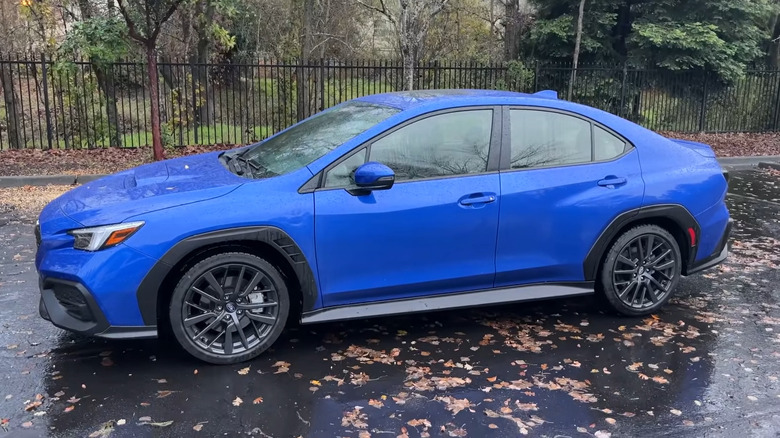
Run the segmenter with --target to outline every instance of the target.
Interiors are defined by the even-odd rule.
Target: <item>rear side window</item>
[[[622,154],[626,147],[625,141],[588,121],[578,117],[556,112],[527,109],[512,109],[510,113],[511,163],[512,169],[570,165],[611,159]]]
[[[595,161],[607,160],[619,156],[625,151],[626,143],[621,139],[613,134],[598,126],[594,126],[594,149]]]

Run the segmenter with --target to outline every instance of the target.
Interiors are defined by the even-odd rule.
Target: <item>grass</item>
[[[264,139],[273,133],[270,127],[264,126],[256,126],[246,129],[240,126],[223,123],[180,130],[176,129],[171,133],[166,126],[162,127],[164,144],[168,146],[189,145],[236,144],[245,144]],[[152,145],[152,131],[144,130],[123,134],[120,139],[122,148],[127,148]],[[74,143],[75,139],[70,139],[70,147],[81,148],[88,148],[91,142],[86,140]],[[107,137],[98,139],[93,145],[97,147],[108,147],[111,141]],[[53,143],[53,148],[64,149],[66,145],[65,141],[61,139]],[[28,148],[32,148],[33,144],[28,141]],[[195,141],[196,133],[198,141]]]

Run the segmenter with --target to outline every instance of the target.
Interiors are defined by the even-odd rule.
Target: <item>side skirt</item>
[[[342,306],[321,309],[302,313],[301,323],[305,324],[375,317],[482,306],[584,295],[594,294],[594,282],[573,282],[571,283],[552,283],[516,286],[506,288],[482,290],[442,295]]]

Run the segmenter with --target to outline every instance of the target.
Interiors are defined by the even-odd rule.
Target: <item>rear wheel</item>
[[[176,287],[171,299],[169,312],[172,331],[180,345],[190,354],[209,363],[226,364],[241,362],[254,358],[270,347],[279,336],[285,325],[289,311],[289,297],[287,288],[280,274],[271,264],[259,257],[244,253],[225,253],[210,257],[196,264],[183,275]]]
[[[670,298],[679,281],[681,274],[681,254],[678,244],[670,233],[657,225],[642,225],[631,229],[620,236],[606,255],[601,271],[600,282],[604,296],[611,306],[620,313],[631,316],[646,315],[656,311],[664,305]]]

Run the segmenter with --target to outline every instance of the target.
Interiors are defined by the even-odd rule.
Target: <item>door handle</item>
[[[496,195],[485,195],[483,196],[471,197],[467,197],[460,200],[460,204],[466,206],[478,204],[486,204],[494,202],[496,199]]]
[[[627,179],[624,177],[609,176],[597,182],[598,185],[604,187],[612,187],[625,184],[627,183]]]

